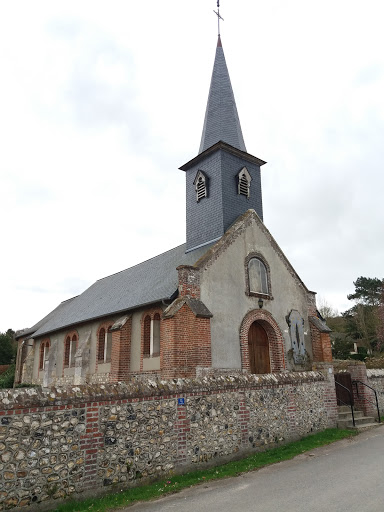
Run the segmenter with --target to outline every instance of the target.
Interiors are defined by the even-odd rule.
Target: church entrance
[[[259,322],[256,321],[251,324],[248,334],[248,347],[250,371],[254,374],[261,374],[270,373],[271,371],[268,336],[265,330]]]

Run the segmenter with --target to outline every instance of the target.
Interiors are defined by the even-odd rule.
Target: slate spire
[[[202,135],[199,153],[201,153],[205,150],[221,140],[242,151],[246,151],[238,114],[228,71],[222,46],[220,35],[219,34],[217,45],[215,59],[212,76]]]

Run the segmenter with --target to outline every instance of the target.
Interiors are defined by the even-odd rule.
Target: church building
[[[186,243],[125,270],[97,281],[80,295],[65,301],[32,327],[18,333],[18,347],[16,383],[31,383],[45,386],[126,381],[137,376],[158,376],[165,379],[228,373],[248,373],[261,374],[312,369],[312,362],[332,361],[329,330],[316,308],[315,292],[308,290],[264,224],[260,169],[266,162],[248,153],[245,144],[221,41],[219,35],[199,152],[194,158],[180,167],[186,178]]]

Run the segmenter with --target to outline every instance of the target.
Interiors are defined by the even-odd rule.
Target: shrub
[[[13,364],[1,375],[0,376],[0,389],[8,389],[13,387],[14,380],[15,374],[15,365]]]

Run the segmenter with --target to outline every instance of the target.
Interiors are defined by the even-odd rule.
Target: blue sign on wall
[[[185,405],[185,398],[178,398],[178,405]]]

